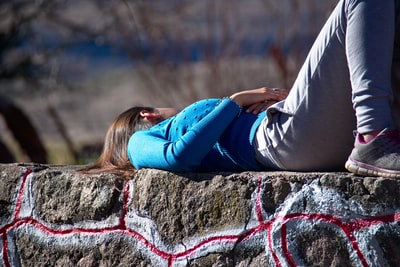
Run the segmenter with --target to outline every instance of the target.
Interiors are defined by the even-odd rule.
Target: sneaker
[[[367,143],[362,139],[364,138],[359,134],[356,135],[354,147],[345,165],[346,169],[356,174],[363,176],[378,176],[396,178],[400,178],[400,135],[397,130],[385,129],[374,138],[374,139]]]

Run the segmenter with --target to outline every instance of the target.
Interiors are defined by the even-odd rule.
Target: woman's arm
[[[286,89],[270,88],[266,87],[262,87],[257,89],[247,90],[235,93],[230,98],[235,101],[238,105],[247,107],[246,111],[256,114],[266,110],[272,104],[285,99],[290,91]]]

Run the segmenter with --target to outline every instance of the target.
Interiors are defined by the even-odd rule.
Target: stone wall
[[[178,174],[150,169],[142,170],[129,181],[107,174],[92,176],[78,174],[73,166],[27,165],[10,164],[0,166],[0,266],[224,266],[400,266],[400,181],[393,179],[356,177],[348,173],[324,173],[256,172],[212,174]]]

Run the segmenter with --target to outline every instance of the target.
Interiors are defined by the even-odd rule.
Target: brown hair
[[[153,112],[155,108],[147,107],[133,107],[120,114],[110,125],[107,131],[101,155],[95,162],[80,170],[81,172],[89,174],[96,174],[104,172],[111,173],[127,178],[135,174],[136,171],[129,161],[127,150],[129,139],[134,132],[138,130],[148,129],[155,124],[141,120],[140,113],[143,110]]]

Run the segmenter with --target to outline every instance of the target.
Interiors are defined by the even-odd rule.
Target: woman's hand
[[[271,105],[286,98],[290,90],[284,89],[270,88],[266,87],[262,87],[257,89],[247,90],[236,93],[229,97],[234,101],[240,106],[247,107],[247,112],[250,112],[256,114],[266,110]]]

